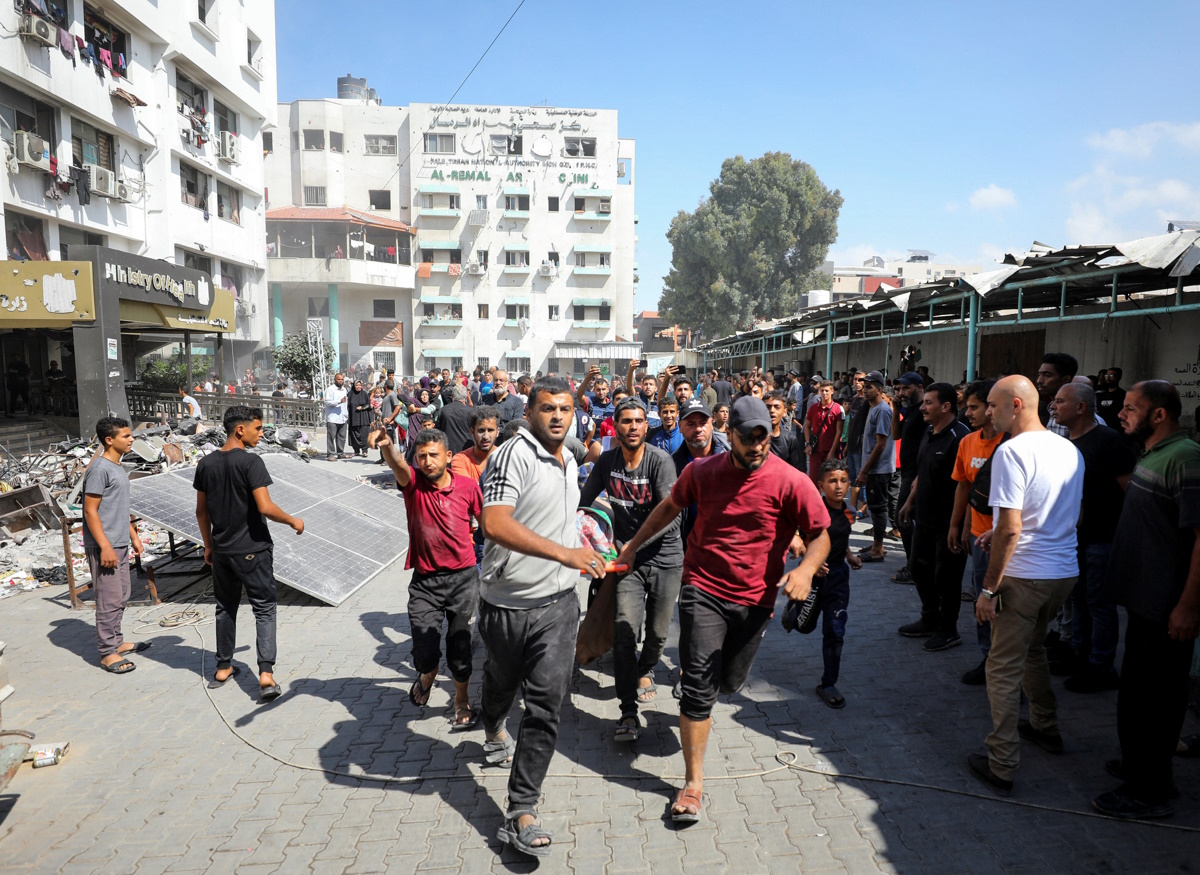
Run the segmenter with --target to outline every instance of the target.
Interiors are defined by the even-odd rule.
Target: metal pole
[[[215,346],[218,365],[218,381],[220,385],[219,391],[224,391],[225,381],[223,346],[223,335],[219,333],[216,336]]]
[[[967,383],[973,382],[976,378],[976,362],[977,332],[979,312],[979,296],[972,293],[970,300],[968,336],[967,341],[968,346],[967,353]]]
[[[191,332],[186,330],[183,332],[184,342],[185,370],[186,390],[190,393],[194,385],[193,381],[191,351]]]
[[[834,324],[832,320],[827,323],[826,332],[826,351],[824,376],[829,380],[833,367],[833,358],[832,340]]]
[[[760,340],[761,351],[760,352],[760,366],[762,371],[766,372],[766,338],[764,335]]]

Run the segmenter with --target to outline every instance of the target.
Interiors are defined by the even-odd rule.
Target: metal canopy
[[[275,579],[335,607],[407,552],[409,542],[404,501],[396,494],[390,494],[282,454],[261,455],[274,482],[269,488],[272,500],[289,513],[305,520],[305,533],[298,535],[288,527],[269,521],[273,544]],[[131,481],[130,510],[177,535],[198,544],[202,542],[195,514],[196,494],[192,484],[196,468],[188,468]]]

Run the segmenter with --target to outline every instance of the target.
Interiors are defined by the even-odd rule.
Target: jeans
[[[665,568],[642,566],[617,580],[615,598],[615,625],[613,655],[615,689],[621,706],[622,716],[636,715],[638,711],[637,692],[638,678],[652,676],[664,650],[674,606],[680,592],[682,567]],[[638,635],[645,622],[645,630],[640,657],[636,649]]]
[[[1069,598],[1074,607],[1071,642],[1072,649],[1082,659],[1086,658],[1090,667],[1106,670],[1113,667],[1119,635],[1119,618],[1115,604],[1101,593],[1111,544],[1093,544],[1080,549],[1080,577]]]
[[[91,575],[95,601],[95,619],[99,653],[103,657],[116,653],[124,641],[121,628],[124,610],[131,594],[129,553],[130,547],[114,547],[118,565],[113,569],[102,568],[100,561],[101,550],[97,548],[88,548],[85,553]]]
[[[1151,620],[1130,612],[1126,629],[1126,641],[1117,703],[1118,733],[1121,747],[1123,770],[1130,796],[1153,805],[1166,802],[1173,784],[1172,761],[1187,710],[1189,690],[1189,674],[1195,641],[1178,642],[1168,637],[1166,620]]]
[[[481,697],[482,723],[487,734],[496,734],[503,728],[517,693],[522,693],[525,707],[520,723],[508,786],[508,811],[536,810],[543,782],[555,749],[558,733],[561,705],[572,675],[580,612],[578,597],[570,590],[547,604],[528,609],[499,608],[484,601],[480,605],[479,630],[487,651]]]
[[[977,600],[982,591],[984,580],[986,576],[989,558],[990,554],[985,552],[974,535],[969,535],[968,540],[972,565],[972,577],[974,593]],[[976,624],[977,641],[982,655],[986,660],[991,646],[991,622],[982,624]]]
[[[947,527],[918,523],[914,525],[912,554],[909,561],[909,568],[921,601],[921,620],[937,634],[951,638],[957,637],[957,621],[961,603],[962,580],[967,558],[965,553],[951,553],[947,541]]]
[[[831,564],[830,571],[821,582],[816,608],[822,615],[822,640],[823,672],[821,687],[835,686],[840,676],[840,662],[846,625],[848,617],[847,613],[850,591],[849,585],[850,569],[845,560]]]
[[[770,608],[741,605],[723,600],[693,585],[682,586],[679,599],[681,684],[680,714],[692,720],[701,721],[708,719],[719,692],[728,694],[737,692],[745,683],[772,614]]]
[[[897,471],[887,473],[871,473],[867,475],[866,482],[867,501],[875,531],[874,538],[876,544],[882,544],[884,535],[897,520],[897,509],[900,484],[900,479]]]
[[[906,559],[911,565],[912,559],[913,535],[916,520],[910,517],[909,522],[900,524],[899,528]],[[902,507],[910,496],[913,483],[916,478],[915,472],[901,471],[900,476],[900,486],[897,501],[897,506]]]
[[[852,485],[857,477],[861,469],[862,457],[861,453],[849,453],[845,456],[848,466],[848,470],[849,478]]]
[[[212,565],[213,588],[215,603],[217,669],[224,669],[231,666],[236,644],[236,618],[243,588],[255,617],[258,672],[272,672],[276,658],[276,611],[277,607],[276,584],[273,574],[273,552],[269,549],[253,554],[214,554]]]
[[[414,572],[409,587],[408,613],[412,637],[414,667],[420,675],[436,671],[441,659],[440,637],[443,620],[447,623],[446,638],[447,666],[454,680],[461,683],[469,680],[472,668],[471,627],[478,603],[479,583],[478,570],[474,564],[463,569],[423,575]]]
[[[1010,781],[1019,763],[1020,740],[1017,727],[1020,709],[1020,693],[1024,692],[1029,701],[1030,722],[1035,730],[1052,734],[1058,732],[1056,702],[1044,645],[1047,627],[1076,581],[1076,577],[1057,579],[1027,579],[1004,576],[1000,586],[1002,608],[991,625],[991,648],[986,665],[987,689],[992,712],[993,730],[986,738],[991,770],[999,778]]]
[[[344,453],[347,437],[348,427],[346,423],[337,423],[327,422],[326,426],[327,448],[327,455],[338,455]]]

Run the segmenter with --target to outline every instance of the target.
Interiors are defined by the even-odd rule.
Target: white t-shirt
[[[334,384],[327,387],[324,394],[325,416],[327,422],[335,424],[346,424],[348,417],[347,390]]]
[[[1005,571],[1006,576],[1030,579],[1062,579],[1079,575],[1076,530],[1081,507],[1085,462],[1075,445],[1048,431],[1039,430],[1018,435],[999,445],[992,458],[990,496],[995,522],[999,520],[998,508],[1020,509],[1023,527],[1015,551]]]
[[[202,418],[201,408],[196,400],[189,394],[185,394],[182,398],[182,402],[188,407],[189,411],[188,415],[198,419]]]

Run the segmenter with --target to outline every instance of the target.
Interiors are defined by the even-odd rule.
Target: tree
[[[146,388],[174,394],[186,381],[186,359],[183,353],[177,353],[167,358],[138,358],[135,369],[141,376],[141,382]],[[214,358],[207,356],[192,356],[192,377],[203,383],[207,375],[214,371]],[[189,392],[194,387],[187,385]]]
[[[794,314],[799,293],[816,287],[829,245],[837,239],[837,219],[843,200],[838,191],[829,191],[809,164],[777,151],[749,161],[740,156],[724,160],[719,178],[710,185],[710,195],[693,213],[679,211],[666,234],[673,247],[672,263],[659,304],[660,315],[673,322],[702,329],[708,337],[719,337],[751,326],[754,321]]]
[[[300,380],[311,388],[314,376],[321,370],[321,360],[310,352],[307,335],[303,333],[287,334],[283,343],[274,349],[274,362],[279,373],[287,374],[290,378]],[[326,369],[328,370],[333,360],[334,352],[332,345],[323,341],[322,348]]]

